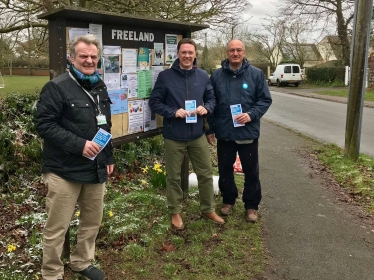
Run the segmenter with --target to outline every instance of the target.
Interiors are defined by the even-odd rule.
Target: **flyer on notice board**
[[[92,141],[99,145],[100,146],[100,150],[99,152],[107,145],[112,137],[112,135],[106,131],[101,128],[100,128],[94,137]],[[97,155],[96,155],[92,157],[86,157],[92,160],[94,160]]]

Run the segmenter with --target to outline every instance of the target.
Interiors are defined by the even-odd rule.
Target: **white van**
[[[293,63],[291,64],[281,64],[276,67],[276,69],[273,74],[269,79],[268,81],[269,85],[273,84],[277,84],[278,87],[282,85],[294,84],[297,87],[302,81],[302,74],[301,69],[299,64],[295,64]]]

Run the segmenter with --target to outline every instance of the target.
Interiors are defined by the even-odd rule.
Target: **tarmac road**
[[[347,105],[342,103],[334,102],[313,98],[307,98],[290,94],[272,91],[273,103],[269,110],[263,118],[290,128],[295,131],[298,131],[315,139],[328,143],[333,143],[343,148],[345,144],[345,133],[346,125]],[[374,109],[365,107],[363,110],[360,146],[360,152],[374,156],[374,148],[373,144],[374,134],[374,128],[373,124],[374,116]]]
[[[364,222],[352,211],[354,206],[338,201],[335,192],[324,187],[320,179],[310,175],[311,171],[305,161],[295,150],[304,147],[312,147],[315,143],[289,130],[262,119],[261,127],[260,148],[260,170],[263,195],[260,212],[265,234],[265,245],[270,254],[269,264],[265,271],[259,279],[276,280],[281,279],[304,280],[374,280],[374,226]]]

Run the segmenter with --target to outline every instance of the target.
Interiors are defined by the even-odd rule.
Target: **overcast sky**
[[[252,6],[249,10],[244,13],[247,14],[243,17],[248,20],[248,24],[252,26],[261,26],[261,22],[263,18],[265,18],[270,15],[270,16],[274,16],[277,14],[277,10],[275,6],[271,3],[274,3],[274,0],[249,0]]]

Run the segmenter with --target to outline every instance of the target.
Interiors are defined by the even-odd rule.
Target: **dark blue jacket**
[[[272,100],[264,74],[261,70],[255,67],[251,66],[247,59],[244,58],[242,66],[237,72],[232,71],[229,67],[228,59],[222,62],[222,68],[214,71],[210,78],[213,86],[217,104],[213,114],[208,118],[210,129],[207,134],[215,133],[216,139],[235,140],[241,140],[258,139],[260,135],[260,118],[265,114],[272,102]],[[251,121],[240,127],[234,127],[230,109],[230,105],[241,104],[243,113],[247,113],[251,116]]]
[[[163,116],[163,137],[169,139],[179,141],[188,141],[196,139],[200,137],[204,134],[203,125],[203,117],[197,114],[197,123],[186,123],[186,119],[182,118],[178,118],[174,115],[178,109],[185,108],[185,100],[196,100],[196,108],[202,105],[210,112],[214,111],[215,103],[215,99],[212,86],[210,82],[208,74],[204,71],[195,67],[190,70],[184,70],[179,67],[179,58],[173,64],[171,68],[161,72],[158,77],[152,92],[149,104],[153,112]]]

